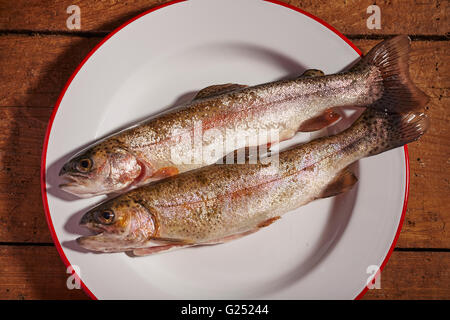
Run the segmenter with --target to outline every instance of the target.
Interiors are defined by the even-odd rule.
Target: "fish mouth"
[[[110,234],[102,227],[97,225],[92,221],[91,217],[88,212],[82,218],[79,223],[80,226],[86,228],[93,233],[93,235],[77,237],[76,241],[82,248],[87,249],[91,251],[102,252],[119,252],[125,250],[121,250],[121,245],[122,239],[116,235]]]
[[[131,250],[135,246],[130,246],[130,243],[121,237],[102,232],[98,233],[98,234],[90,236],[82,236],[77,238],[76,241],[82,248],[92,251],[99,252],[111,253],[116,252],[122,252]]]
[[[108,249],[108,240],[107,242],[108,235],[104,229],[95,225],[87,214],[85,214],[79,223],[80,226],[86,228],[94,234],[87,236],[82,236],[77,238],[76,241],[80,246],[91,251],[110,252]]]
[[[103,239],[104,237],[104,232],[103,234],[102,232],[95,235],[89,236],[82,236],[77,238],[76,241],[79,245],[85,249],[87,249],[93,251],[107,252],[104,243]]]
[[[67,181],[66,185],[67,184],[82,183],[83,180],[88,178],[87,176],[71,174],[67,173],[63,173],[65,174],[60,174],[60,177]]]
[[[98,195],[102,194],[102,192],[96,191],[93,188],[93,186],[88,184],[89,182],[88,177],[83,175],[77,175],[67,173],[60,175],[66,182],[61,184],[58,187],[64,191],[82,198],[87,198]]]
[[[88,250],[96,252],[113,253],[130,251],[131,250],[142,245],[140,239],[131,239],[127,238],[126,234],[120,233],[116,233],[101,225],[99,225],[92,220],[91,216],[88,212],[82,218],[79,223],[80,226],[86,228],[94,234],[91,235],[81,236],[76,239],[77,244],[81,247]]]

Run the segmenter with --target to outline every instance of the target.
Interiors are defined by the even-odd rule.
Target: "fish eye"
[[[88,172],[92,167],[92,160],[88,158],[82,158],[84,159],[80,159],[77,164],[77,170],[81,172]]]
[[[113,211],[111,210],[105,210],[98,212],[97,217],[98,221],[104,224],[109,224],[113,222],[115,215]]]

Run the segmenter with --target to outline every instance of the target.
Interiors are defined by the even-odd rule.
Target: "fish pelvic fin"
[[[337,121],[341,119],[341,118],[340,114],[336,112],[331,108],[330,108],[326,110],[326,111],[319,115],[313,118],[307,120],[302,123],[298,129],[298,132],[311,132],[316,131],[329,126]]]
[[[381,90],[381,97],[370,105],[366,106],[368,108],[385,111],[401,113],[410,110],[411,106],[422,107],[429,101],[429,97],[414,85],[410,78],[409,71],[410,38],[404,35],[400,35],[384,41],[380,43],[370,50],[366,56],[349,71],[359,71],[368,69],[376,74],[375,79],[376,82],[381,82],[381,86],[375,86],[377,90]]]
[[[358,180],[354,174],[354,173],[350,171],[348,167],[346,167],[338,173],[338,174],[319,196],[318,198],[326,198],[338,195],[338,194],[343,193],[347,191],[353,187],[353,186]]]
[[[307,120],[301,124],[297,131],[300,132],[311,132],[319,130],[329,126],[330,125],[341,119],[340,113],[335,112],[331,107],[319,115],[313,118]],[[308,69],[300,76],[301,78],[318,77],[326,75],[322,70],[314,69]]]

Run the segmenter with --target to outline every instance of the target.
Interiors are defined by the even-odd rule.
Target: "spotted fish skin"
[[[262,160],[255,164],[212,165],[138,188],[106,202],[86,213],[82,220],[81,225],[103,233],[94,236],[82,237],[77,240],[80,245],[90,250],[106,252],[133,251],[141,255],[196,245],[220,243],[249,234],[269,225],[287,212],[319,198],[331,196],[350,189],[357,179],[348,170],[348,166],[361,158],[374,155],[416,140],[425,132],[428,126],[427,117],[416,108],[409,112],[400,114],[373,110],[368,110],[348,129],[334,136],[322,138],[284,151],[279,154],[278,162],[266,162]],[[102,212],[114,212],[115,220],[106,225],[97,219]]]
[[[299,129],[304,122],[320,115],[333,106],[361,104],[367,92],[367,81],[362,74],[356,76],[350,75],[336,75],[279,81],[252,87],[243,88],[215,96],[196,99],[174,111],[161,115],[107,138],[77,155],[64,166],[60,175],[72,178],[77,184],[62,185],[65,190],[80,196],[92,196],[121,190],[131,185],[137,186],[169,176],[211,164],[235,149],[264,144],[273,144],[291,138]],[[200,159],[195,158],[192,142],[195,134],[205,135],[208,130],[214,130],[234,143],[232,148],[223,148],[223,140],[212,140],[202,139],[202,150],[220,150],[215,158],[204,157],[200,154]],[[83,159],[93,159],[94,163],[109,165],[111,156],[117,158],[112,162],[118,166],[116,175],[101,174],[102,166],[92,172],[86,174],[86,179],[80,179],[80,172],[73,172],[77,162]],[[349,87],[359,80],[363,83],[360,89],[349,91]],[[176,161],[173,156],[174,152],[186,159],[185,163]],[[258,137],[253,145],[246,139],[242,139],[243,135],[251,138]],[[262,132],[277,132],[277,136],[263,135],[257,136]],[[189,143],[182,143],[187,136]]]
[[[169,112],[152,118],[102,140],[78,154],[64,165],[60,174],[71,182],[61,185],[64,190],[82,197],[86,197],[115,192],[122,192],[148,183],[214,163],[233,150],[251,146],[273,144],[290,138],[300,129],[305,128],[305,124],[311,128],[318,129],[308,121],[324,114],[332,107],[343,106],[371,106],[375,108],[388,108],[395,104],[399,109],[404,105],[422,104],[426,97],[410,82],[408,74],[408,59],[409,41],[407,37],[401,36],[380,43],[374,48],[357,64],[347,72],[323,76],[300,77],[296,79],[277,81],[250,87],[232,84],[210,87],[201,91],[196,99]],[[191,145],[195,139],[196,127],[200,122],[201,150],[216,150],[214,156],[205,156]],[[204,137],[209,130],[213,130],[221,137],[226,137],[226,143],[234,141],[232,150],[225,149],[223,139],[209,139]],[[265,140],[252,139],[260,132],[277,132],[277,135],[266,136]],[[174,161],[174,150],[188,161]],[[392,69],[391,60],[398,60]],[[187,136],[189,142],[180,139]]]

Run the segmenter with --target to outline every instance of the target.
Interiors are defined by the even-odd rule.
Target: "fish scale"
[[[365,111],[349,128],[333,136],[320,138],[302,145],[298,145],[271,157],[260,159],[254,164],[247,162],[243,164],[215,164],[188,171],[132,190],[99,205],[85,213],[80,223],[98,234],[78,238],[77,243],[86,249],[103,252],[133,251],[134,255],[145,255],[197,245],[217,244],[237,239],[266,227],[278,220],[283,214],[317,199],[333,196],[351,189],[357,180],[347,166],[362,158],[375,155],[419,139],[428,128],[428,120],[422,110],[428,99],[410,80],[407,71],[409,44],[408,38],[400,36],[380,43],[355,68],[359,74],[370,73],[380,82],[377,86],[383,88],[381,98],[368,100]],[[239,88],[239,92],[227,93],[238,95],[247,90]],[[380,92],[371,87],[365,92]],[[341,101],[348,97],[334,98]]]
[[[113,210],[115,214],[128,216],[130,212],[117,205],[126,201],[140,207],[141,217],[152,216],[152,223],[156,226],[150,239],[162,239],[178,247],[221,242],[229,237],[253,232],[268,225],[285,213],[319,198],[326,197],[348,190],[356,182],[356,178],[346,169],[350,164],[364,157],[388,150],[417,139],[424,133],[427,127],[427,117],[422,113],[413,112],[405,115],[391,114],[367,110],[350,128],[335,136],[322,138],[306,144],[281,152],[278,161],[269,165],[264,163],[250,164],[213,165],[194,171],[187,172],[171,178],[138,188],[105,203],[87,213],[84,224],[86,226],[95,223],[95,213],[104,210]],[[97,236],[79,238],[79,244],[90,249],[98,249]],[[132,242],[133,250],[149,246],[149,238],[141,242]],[[388,133],[399,129],[407,141]],[[103,248],[99,251],[120,251],[124,248]],[[131,214],[132,220],[139,217],[135,214]],[[99,236],[107,239],[108,235],[103,234]],[[110,243],[118,245],[116,240]],[[338,189],[329,190],[330,186]]]
[[[234,150],[248,147],[273,144],[292,138],[297,131],[309,132],[323,128],[338,120],[340,116],[332,110],[333,107],[370,105],[381,99],[385,87],[379,68],[371,64],[359,63],[349,71],[325,76],[319,72],[306,71],[304,75],[291,80],[281,80],[250,87],[236,84],[214,85],[201,90],[193,100],[170,111],[150,118],[127,129],[100,140],[74,156],[61,169],[60,175],[68,180],[61,188],[80,197],[85,197],[127,190],[177,174],[212,164]],[[86,169],[79,165],[83,162],[89,165]],[[196,147],[194,141],[200,141]],[[112,175],[113,171],[121,174]]]

